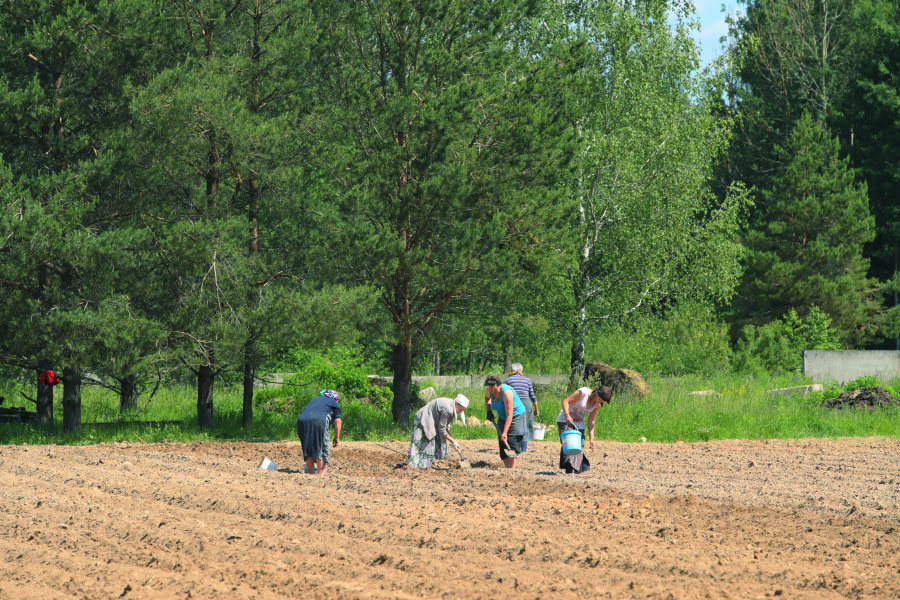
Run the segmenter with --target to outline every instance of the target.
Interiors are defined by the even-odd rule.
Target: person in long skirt
[[[298,418],[296,427],[298,436],[301,442],[307,473],[312,474],[323,475],[330,460],[330,446],[338,447],[342,425],[342,412],[339,403],[340,398],[337,391],[329,389],[325,389],[320,392],[318,396],[309,402]],[[333,422],[335,430],[334,442],[330,441],[329,429]]]
[[[561,441],[559,468],[564,470],[568,473],[580,473],[590,469],[590,463],[582,448],[582,452],[575,455],[566,455],[562,449],[562,433],[567,430],[571,431],[576,429],[580,432],[583,440],[585,429],[585,416],[587,416],[587,427],[589,434],[589,448],[594,449],[594,422],[599,407],[609,402],[611,398],[611,389],[605,386],[601,386],[595,389],[584,387],[578,389],[562,401],[562,408],[558,416],[557,421]]]
[[[446,459],[448,454],[448,443],[458,450],[459,444],[449,433],[450,424],[456,414],[461,413],[467,408],[469,401],[467,397],[461,394],[454,399],[446,398],[436,398],[421,408],[416,412],[412,432],[412,436],[407,464],[419,468],[430,468],[435,460]]]

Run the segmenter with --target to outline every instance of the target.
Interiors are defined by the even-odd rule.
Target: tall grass
[[[652,380],[652,393],[645,399],[613,403],[603,408],[598,416],[597,434],[599,438],[623,441],[635,441],[642,438],[660,442],[740,439],[863,436],[881,436],[900,437],[900,421],[897,409],[861,410],[831,410],[824,407],[821,394],[795,395],[787,396],[769,393],[773,389],[796,386],[805,383],[791,378],[747,377],[730,374],[712,378],[685,377]],[[714,390],[714,395],[692,395],[691,391]]]
[[[868,436],[900,437],[900,411],[893,409],[832,411],[823,407],[821,395],[779,396],[768,394],[767,390],[805,383],[795,378],[751,377],[727,374],[711,377],[650,378],[651,393],[645,399],[622,394],[614,395],[612,403],[599,409],[594,437],[601,440],[636,441],[643,439],[660,442],[738,439]],[[291,392],[297,400],[269,411],[256,405],[253,425],[246,430],[241,427],[242,399],[240,387],[218,387],[215,391],[215,428],[209,432],[196,426],[196,389],[185,385],[160,389],[152,398],[142,397],[135,412],[119,417],[117,396],[112,391],[90,386],[83,388],[82,427],[74,433],[62,432],[62,408],[58,398],[54,411],[55,427],[41,428],[18,424],[0,424],[0,443],[75,444],[121,441],[163,441],[243,440],[262,441],[296,439],[295,426],[297,415],[319,389],[310,385]],[[409,434],[394,424],[388,408],[355,400],[343,400],[343,440],[406,440]],[[558,439],[554,424],[567,390],[562,385],[539,389],[540,422],[551,425],[546,439]],[[438,396],[454,397],[461,392],[471,400],[466,415],[485,421],[484,388],[437,387]],[[496,435],[493,426],[487,423],[477,427],[454,426],[451,433],[459,439],[490,439]],[[33,409],[10,384],[0,388],[9,404]],[[696,396],[691,391],[715,389],[716,395]]]
[[[645,399],[622,393],[616,394],[609,405],[600,408],[595,423],[595,438],[619,441],[638,441],[642,439],[661,442],[737,439],[877,436],[900,437],[900,413],[899,409],[855,410],[831,410],[824,407],[820,394],[786,396],[771,394],[770,390],[812,383],[793,376],[775,377],[752,377],[732,374],[710,377],[691,376],[649,379],[651,392]],[[551,386],[539,392],[540,422],[550,425],[546,439],[559,439],[554,425],[561,408],[561,401],[569,392],[562,386]],[[459,393],[465,394],[471,401],[467,414],[484,420],[484,388],[456,389],[436,388],[437,394],[452,397]],[[462,432],[460,438],[484,437],[493,433],[493,427],[488,426]],[[713,390],[711,395],[691,395],[692,391]]]
[[[56,394],[53,427],[36,427],[26,424],[0,424],[0,443],[60,444],[85,444],[103,442],[128,441],[132,442],[230,440],[272,441],[296,438],[296,420],[306,403],[317,394],[318,386],[307,386],[291,392],[303,400],[269,412],[255,405],[253,423],[247,430],[241,426],[242,412],[242,391],[239,386],[217,387],[214,393],[214,429],[202,430],[197,426],[196,389],[190,386],[175,386],[159,389],[154,396],[139,398],[137,410],[119,416],[118,397],[112,390],[86,385],[82,390],[82,426],[75,432],[63,432],[61,394]],[[362,401],[346,400],[341,402],[343,413],[343,440],[381,440],[406,438],[407,434],[394,424],[390,412]],[[34,405],[26,403],[13,386],[0,387],[0,394],[8,399],[6,406],[14,405],[34,410]]]

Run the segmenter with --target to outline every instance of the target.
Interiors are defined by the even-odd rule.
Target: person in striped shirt
[[[539,416],[539,411],[538,400],[535,393],[533,385],[530,379],[524,376],[523,371],[523,364],[514,362],[511,366],[511,372],[505,383],[514,389],[524,405],[526,409],[526,429],[522,444],[522,452],[527,451],[527,442],[533,439],[534,431],[534,418]]]

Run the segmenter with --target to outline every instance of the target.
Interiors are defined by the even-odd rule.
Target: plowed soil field
[[[645,444],[600,443],[589,453],[594,469],[583,475],[566,475],[556,470],[558,443],[534,441],[515,471],[501,470],[494,441],[463,441],[463,449],[474,468],[418,471],[402,467],[406,443],[345,443],[333,452],[332,470],[322,479],[304,475],[299,443],[108,444],[83,447],[47,446],[0,446],[0,599],[88,598],[511,598],[900,598],[900,440],[866,439]],[[256,469],[264,455],[276,463],[278,471]]]

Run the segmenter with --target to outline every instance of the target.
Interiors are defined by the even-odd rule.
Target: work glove
[[[494,422],[494,415],[493,410],[489,409],[487,411],[486,417],[487,421]]]
[[[459,448],[459,444],[455,439],[452,443],[454,449],[458,450]]]

